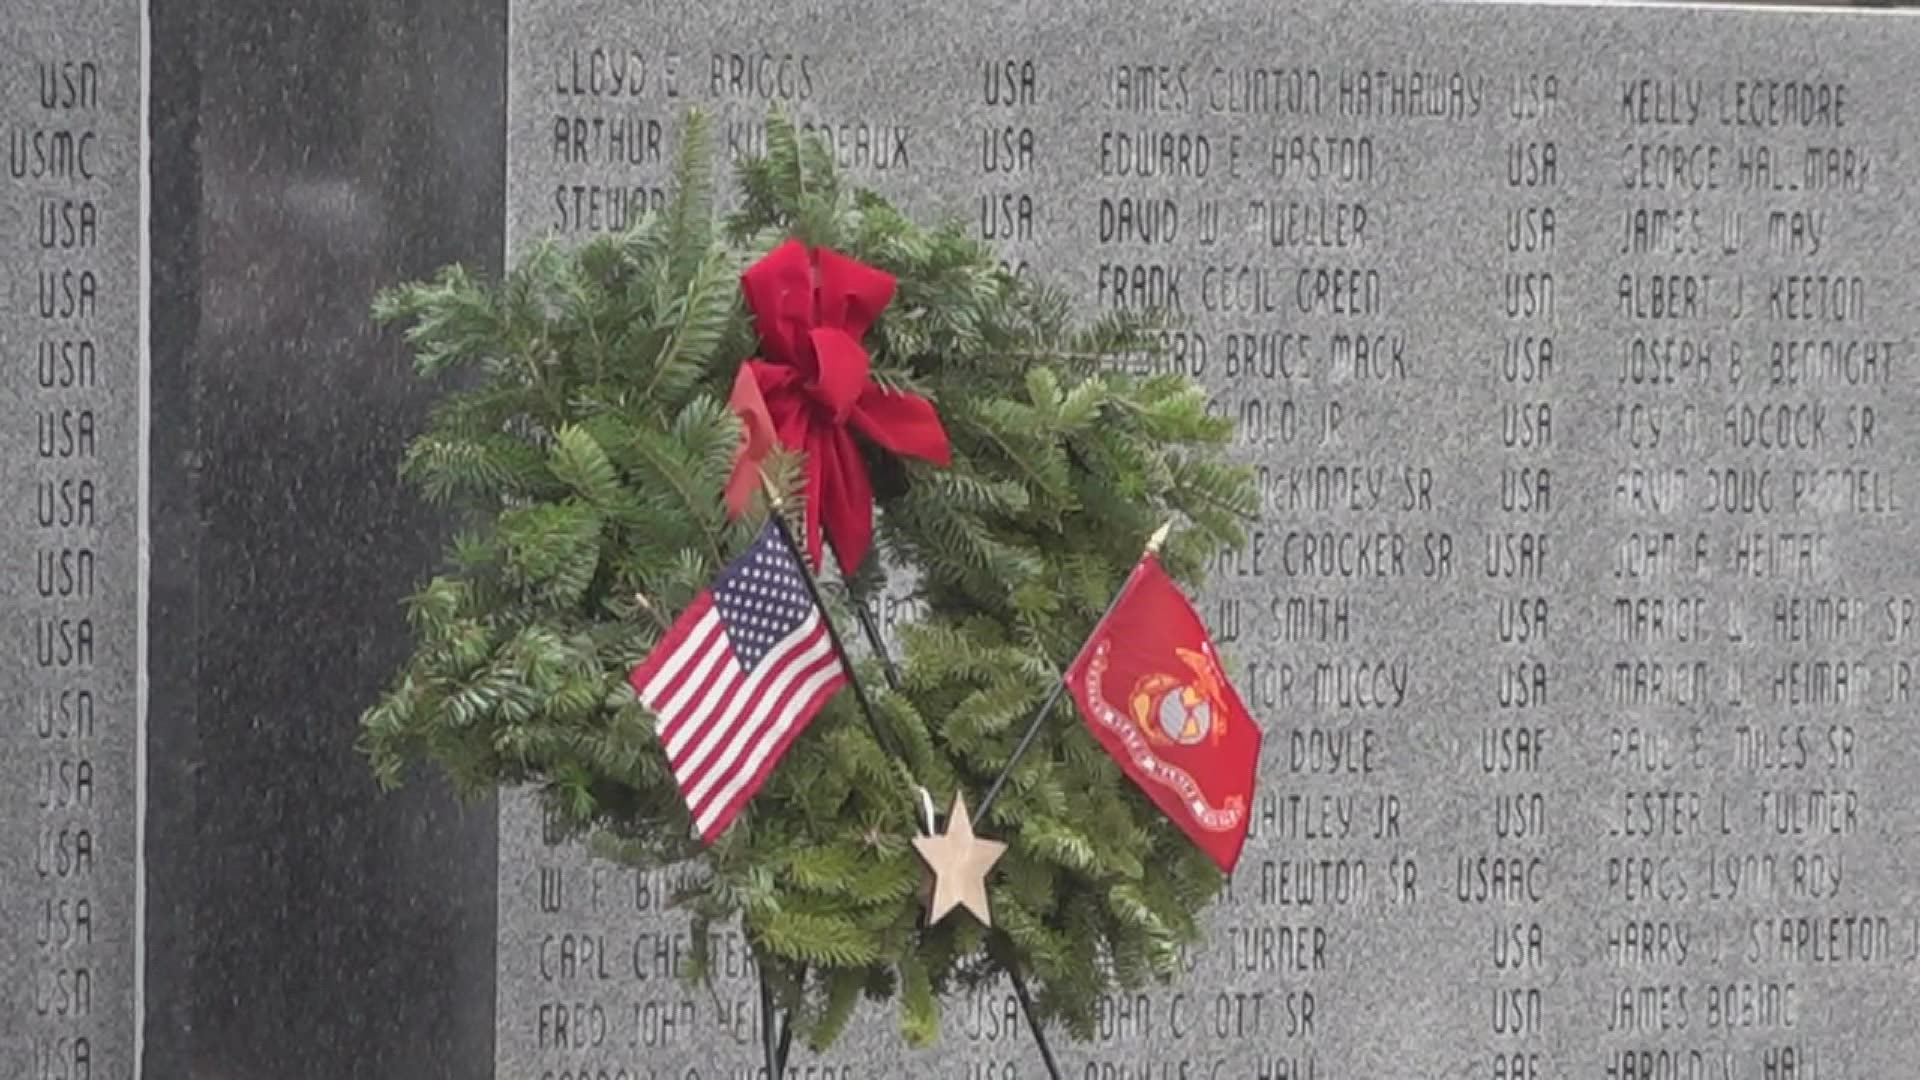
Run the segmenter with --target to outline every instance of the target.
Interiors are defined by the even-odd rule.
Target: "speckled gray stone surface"
[[[1920,850],[1915,694],[1920,421],[1915,376],[1919,22],[1897,15],[1426,5],[828,2],[514,0],[509,49],[508,242],[612,227],[660,190],[681,109],[713,108],[728,150],[752,145],[770,100],[829,132],[851,174],[926,213],[951,213],[1095,310],[1157,301],[1193,317],[1170,354],[1241,421],[1242,453],[1261,468],[1262,514],[1244,555],[1220,567],[1203,604],[1269,737],[1254,836],[1208,943],[1176,986],[1110,1004],[1095,1043],[1062,1047],[1073,1077],[1109,1078],[1862,1078],[1912,1075]],[[747,1077],[756,1069],[754,997],[736,940],[714,997],[674,983],[684,924],[659,909],[663,886],[545,845],[524,802],[506,802],[500,835],[499,1077]],[[939,1048],[911,1056],[878,1010],[826,1056],[797,1058],[795,1076],[1042,1076],[1005,989],[952,1007]]]
[[[0,406],[0,504],[7,508],[0,529],[0,610],[5,612],[0,664],[0,972],[0,1075],[29,1077],[132,1076],[135,1048],[136,861],[138,706],[142,261],[140,4],[134,0],[90,0],[58,9],[11,4],[0,26]]]
[[[382,793],[356,747],[359,715],[407,655],[410,637],[399,602],[431,574],[441,542],[439,524],[395,468],[435,393],[414,375],[404,341],[370,322],[374,293],[458,261],[484,274],[500,265],[505,0],[225,2],[150,4],[151,121],[151,546],[145,1079],[469,1080],[492,1067],[494,807],[459,805],[427,768],[398,792]]]
[[[366,314],[374,291],[454,260],[493,269],[501,256],[505,1],[149,4],[141,0],[0,0],[0,700],[0,1076],[13,1080],[472,1078],[492,1068],[494,808],[461,808],[431,780],[383,799],[355,745],[357,716],[406,649],[397,600],[423,577],[437,543],[435,526],[393,468],[427,401],[397,338],[378,338]]]

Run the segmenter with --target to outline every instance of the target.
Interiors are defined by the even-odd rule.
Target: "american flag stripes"
[[[642,702],[658,716],[664,749],[703,843],[712,844],[760,787],[790,743],[849,676],[833,642],[824,612],[813,602],[801,569],[775,522],[770,521],[752,546],[728,566],[679,618],[630,679]]]

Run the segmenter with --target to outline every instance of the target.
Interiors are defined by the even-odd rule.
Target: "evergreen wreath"
[[[723,218],[713,209],[707,122],[687,120],[669,207],[621,235],[536,247],[496,285],[455,268],[380,295],[375,319],[402,325],[420,375],[449,385],[401,467],[429,501],[459,514],[448,567],[409,601],[416,650],[362,721],[361,744],[383,784],[396,785],[412,760],[436,761],[467,794],[533,785],[552,814],[607,856],[643,870],[684,863],[676,902],[691,914],[695,977],[705,978],[709,928],[737,919],[793,1028],[818,1050],[834,1042],[862,998],[900,1000],[902,1034],[916,1046],[938,1037],[940,999],[982,983],[1013,962],[1034,982],[1040,1015],[1087,1039],[1102,995],[1172,976],[1223,876],[1125,777],[1068,709],[1053,716],[979,829],[1011,845],[992,879],[993,931],[965,917],[922,926],[915,836],[923,784],[943,807],[956,791],[978,798],[1163,521],[1178,521],[1161,563],[1190,589],[1255,510],[1250,473],[1225,457],[1233,429],[1189,378],[1150,372],[1159,320],[1125,312],[1077,324],[1062,293],[1011,274],[958,224],[923,228],[875,194],[842,185],[824,148],[773,115],[765,155],[739,166],[739,209]],[[919,617],[899,631],[901,686],[891,690],[871,657],[858,670],[905,761],[888,754],[844,691],[813,720],[736,823],[709,848],[698,843],[647,712],[625,680],[671,620],[760,529],[764,506],[731,520],[721,499],[742,427],[727,405],[730,384],[758,343],[740,298],[741,269],[790,237],[836,250],[895,275],[898,294],[866,336],[875,381],[931,399],[953,442],[945,469],[864,448],[876,492],[875,554],[828,595],[839,621],[884,586],[882,561],[912,576]],[[789,512],[799,503],[797,458],[777,450],[767,469]]]

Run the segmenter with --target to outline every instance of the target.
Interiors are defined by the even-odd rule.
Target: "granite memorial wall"
[[[430,778],[383,799],[353,747],[356,715],[406,649],[397,600],[432,563],[436,524],[401,487],[392,466],[425,404],[397,341],[378,336],[365,315],[373,290],[455,260],[490,269],[500,261],[505,6],[495,1],[146,4],[143,0],[0,0],[0,642],[0,1076],[9,1080],[468,1078],[492,1071],[494,826],[491,807],[462,810]]]
[[[129,1076],[134,1068],[140,909],[138,863],[143,707],[140,686],[143,508],[143,143],[139,5],[131,0],[73,4],[58,23],[10,19],[0,26],[0,132],[5,154],[0,180],[0,394],[7,415],[0,453],[0,560],[7,647],[0,651],[0,747],[0,912],[0,1074],[24,1077]]]
[[[773,103],[829,138],[847,173],[924,213],[951,214],[1093,310],[1160,305],[1186,315],[1162,361],[1207,383],[1259,471],[1262,518],[1202,602],[1269,737],[1261,800],[1244,863],[1179,984],[1110,1002],[1093,1044],[1057,1046],[1084,1080],[1389,1077],[1828,1080],[1911,1076],[1920,1060],[1915,707],[1915,274],[1920,25],[1904,15],[1425,4],[801,4],[620,0],[145,5],[134,0],[0,0],[0,395],[8,647],[0,653],[0,1076],[63,1080],[136,1076],[752,1077],[758,1068],[753,977],[738,935],[721,939],[712,994],[678,983],[689,945],[660,876],[630,874],[549,840],[525,798],[503,798],[498,832],[424,784],[382,800],[352,752],[352,718],[405,648],[394,600],[430,565],[434,526],[393,482],[392,462],[424,403],[395,344],[365,324],[372,290],[454,260],[486,267],[536,236],[613,230],[660,201],[682,110],[712,109],[723,157],[757,150]],[[940,1048],[908,1055],[877,1008],[828,1056],[795,1056],[796,1077],[1041,1076],[1010,992],[954,1003]]]
[[[789,3],[513,0],[509,20],[507,245],[620,228],[660,200],[683,110],[712,111],[723,158],[757,151],[773,104],[827,138],[846,173],[924,213],[957,216],[1019,269],[1060,280],[1088,311],[1162,306],[1186,317],[1160,361],[1205,382],[1258,472],[1262,511],[1245,552],[1218,565],[1204,607],[1268,736],[1253,837],[1230,892],[1178,985],[1109,1002],[1095,1043],[1062,1049],[1070,1075],[1095,1080],[1394,1078],[1748,1080],[1912,1075],[1920,1050],[1909,1016],[1920,1000],[1915,704],[1920,406],[1914,376],[1920,90],[1908,75],[1920,24],[1899,16],[1428,4]],[[526,800],[502,805],[497,1051],[501,1078],[749,1077],[758,1070],[752,975],[741,942],[723,938],[713,994],[681,986],[686,926],[662,908],[670,883],[597,864],[549,840]],[[906,1054],[884,1009],[793,1076],[1043,1076],[1006,988],[953,1006],[938,1050]]]

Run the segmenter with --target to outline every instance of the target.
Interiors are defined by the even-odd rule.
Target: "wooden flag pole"
[[[1052,710],[1064,694],[1066,687],[1065,678],[1061,677],[1056,680],[1049,694],[1036,712],[1025,732],[978,806],[974,811],[980,821],[985,822],[992,805],[1000,794],[1013,769],[1030,747]],[[1151,537],[1142,555],[1142,559],[1157,554],[1171,531],[1171,522],[1161,526]],[[1117,592],[1100,618],[1096,623],[1096,627],[1110,615],[1124,594],[1124,588]]]

